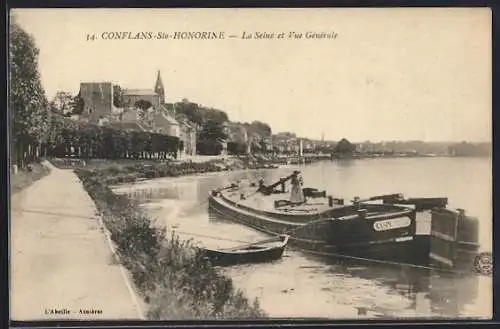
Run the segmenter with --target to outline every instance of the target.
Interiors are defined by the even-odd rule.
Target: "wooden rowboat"
[[[288,235],[280,235],[273,238],[257,242],[224,249],[215,249],[203,248],[203,256],[208,259],[213,265],[221,266],[225,266],[248,263],[255,263],[268,262],[279,259],[281,258],[289,239]]]

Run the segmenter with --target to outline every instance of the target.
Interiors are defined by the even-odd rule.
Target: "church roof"
[[[153,96],[158,95],[156,92],[150,89],[124,89],[123,93],[124,95],[135,96]]]
[[[163,92],[164,88],[162,80],[160,75],[160,71],[158,71],[157,75],[157,79],[155,85],[155,90],[157,93],[162,92]]]

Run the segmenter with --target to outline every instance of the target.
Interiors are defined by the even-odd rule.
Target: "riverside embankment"
[[[270,165],[259,159],[250,159],[247,157],[229,157],[227,158],[209,158],[205,160],[201,159],[197,161],[186,160],[180,161],[166,160],[168,161],[148,160],[104,160],[94,159],[88,160],[72,159],[68,158],[64,159],[54,159],[50,160],[58,167],[67,169],[82,168],[88,170],[92,170],[94,174],[99,176],[102,182],[111,185],[126,183],[130,183],[142,180],[166,177],[176,177],[229,171],[268,168]]]

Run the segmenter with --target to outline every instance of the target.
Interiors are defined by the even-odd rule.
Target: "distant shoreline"
[[[301,161],[298,156],[278,159],[250,159],[246,157],[227,156],[218,158],[208,157],[206,161],[189,161],[189,159],[167,161],[163,160],[145,159],[88,159],[64,158],[50,159],[50,162],[60,169],[83,169],[92,171],[105,183],[114,187],[124,184],[134,183],[159,178],[173,178],[210,175],[238,171],[279,169],[288,166],[307,165],[322,161],[348,161],[374,159],[403,159],[426,158],[489,158],[484,156],[452,156],[448,155],[404,156],[389,155],[383,156],[346,156],[342,157],[322,156],[306,156]]]

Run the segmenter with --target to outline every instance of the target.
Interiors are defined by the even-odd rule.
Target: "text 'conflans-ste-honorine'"
[[[313,31],[300,32],[243,32],[239,34],[229,34],[225,32],[167,32],[110,32],[94,33],[86,34],[86,41],[94,41],[99,39],[106,40],[212,40],[235,39],[251,40],[276,39],[337,39],[337,32],[311,32]]]

